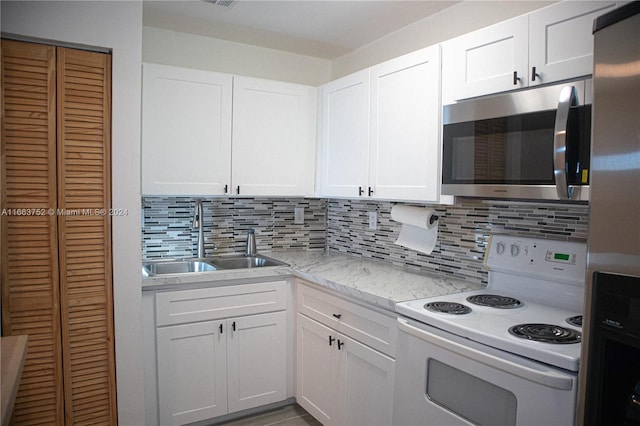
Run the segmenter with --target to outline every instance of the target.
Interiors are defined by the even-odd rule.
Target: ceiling
[[[401,28],[453,5],[458,2],[451,0],[440,1],[424,0],[290,0],[286,1],[264,0],[234,0],[230,7],[199,0],[162,1],[144,0],[143,21],[145,25],[292,52],[331,60],[337,58]]]

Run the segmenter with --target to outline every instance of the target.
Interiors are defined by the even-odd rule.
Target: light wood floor
[[[235,420],[217,425],[220,426],[321,426],[321,424],[301,407],[296,404],[294,404],[256,415]]]

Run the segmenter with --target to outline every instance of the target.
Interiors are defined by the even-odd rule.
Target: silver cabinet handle
[[[564,86],[560,93],[558,106],[555,119],[554,140],[554,172],[557,194],[559,199],[564,200],[571,199],[573,192],[573,188],[569,188],[567,181],[567,132],[569,113],[571,107],[577,103],[575,86]]]

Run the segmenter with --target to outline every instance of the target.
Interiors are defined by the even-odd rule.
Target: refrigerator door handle
[[[554,172],[557,195],[560,200],[567,200],[572,198],[574,188],[569,186],[567,182],[567,133],[569,113],[571,107],[576,105],[577,101],[576,96],[576,90],[574,86],[564,86],[560,93],[558,106],[556,114],[554,132]]]

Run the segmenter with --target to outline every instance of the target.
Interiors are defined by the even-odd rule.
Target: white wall
[[[456,4],[432,16],[425,18],[373,42],[361,48],[334,60],[331,75],[332,80],[351,73],[402,55],[458,36],[529,12],[536,9],[555,3],[555,1],[465,1]]]
[[[412,24],[332,61],[240,43],[148,26],[143,26],[143,61],[178,66],[306,84],[315,86],[396,57],[529,12],[556,2],[555,0],[545,1],[535,0],[531,1],[462,1],[432,16]]]
[[[140,166],[141,69],[142,31],[142,3],[137,1],[24,1],[12,2],[3,0],[0,4],[2,32],[7,33],[113,49],[112,64],[112,207],[128,209],[128,216],[113,217],[113,276],[115,317],[117,390],[119,423],[123,425],[144,425],[144,389],[143,385],[140,263],[141,259]]]
[[[143,31],[143,61],[147,62],[186,67],[289,82],[316,86],[329,81],[332,63],[328,60],[245,44],[153,27],[144,26]]]

